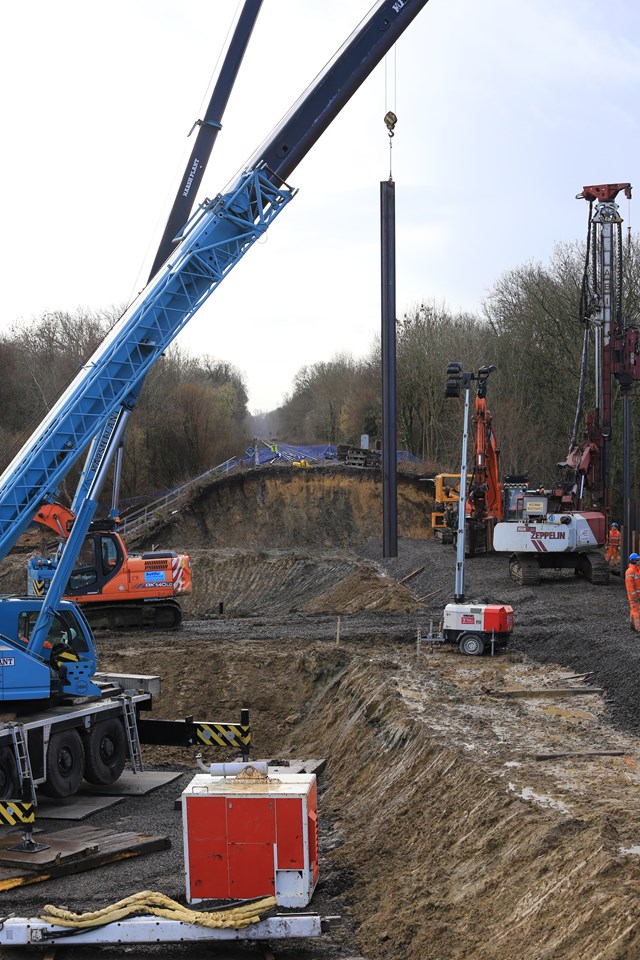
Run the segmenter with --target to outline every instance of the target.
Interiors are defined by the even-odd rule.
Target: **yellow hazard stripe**
[[[35,596],[39,596],[44,595],[45,591],[45,581],[41,580],[32,581],[33,590]]]
[[[251,739],[250,727],[239,724],[207,724],[201,723],[197,725],[197,735],[199,740],[208,745],[215,744],[221,746],[233,746],[237,747],[250,745]]]
[[[34,804],[30,802],[9,801],[0,803],[0,825],[4,825],[15,826],[21,824],[33,823],[35,820],[35,813]]]

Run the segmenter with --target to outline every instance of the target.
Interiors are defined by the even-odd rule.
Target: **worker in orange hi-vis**
[[[606,560],[610,563],[619,564],[620,560],[620,553],[621,534],[617,523],[613,522],[610,529],[607,542]]]
[[[630,554],[629,559],[629,564],[625,576],[625,584],[630,607],[630,626],[632,630],[640,632],[640,556],[635,552]]]

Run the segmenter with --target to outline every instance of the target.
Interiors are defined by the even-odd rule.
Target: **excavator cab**
[[[71,575],[65,592],[68,596],[73,597],[90,593],[97,593],[101,592],[105,584],[119,572],[124,562],[125,557],[121,538],[115,533],[96,532],[89,533],[85,539],[77,561]]]
[[[528,489],[528,478],[519,475],[517,476],[508,476],[504,477],[503,486],[503,513],[504,521],[515,521],[524,517],[524,509],[525,495]]]

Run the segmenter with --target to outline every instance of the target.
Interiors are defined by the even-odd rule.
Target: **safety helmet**
[[[616,522],[612,522],[611,527],[613,528],[617,528],[618,526],[618,524]]]
[[[635,552],[630,554],[629,558],[629,562],[636,562],[640,559],[640,555],[639,557],[638,553]]]

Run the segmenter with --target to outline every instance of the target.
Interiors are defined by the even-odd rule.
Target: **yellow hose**
[[[215,912],[194,911],[162,894],[150,891],[143,891],[97,911],[78,914],[64,908],[59,908],[52,905],[45,905],[41,919],[49,924],[82,929],[114,922],[135,914],[160,916],[169,919],[211,928],[222,928],[239,929],[259,921],[264,913],[276,906],[275,897],[268,897],[253,903]]]

